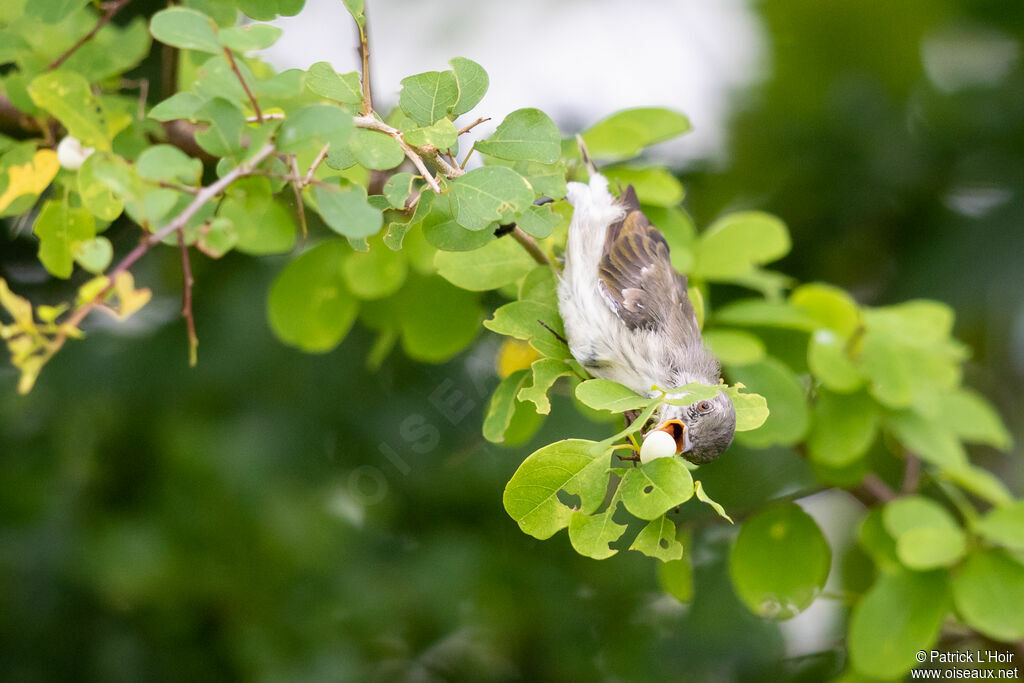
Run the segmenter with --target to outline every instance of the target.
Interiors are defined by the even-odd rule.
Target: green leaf
[[[904,571],[901,563],[896,553],[896,542],[886,529],[884,521],[884,508],[877,507],[871,509],[858,528],[858,539],[861,546],[873,560],[880,571],[888,573],[897,573]]]
[[[362,97],[361,86],[358,72],[351,72],[339,75],[328,62],[318,62],[310,66],[305,82],[308,88],[317,95],[343,103],[355,105],[361,103]]]
[[[410,358],[423,362],[436,363],[445,361],[464,349],[471,343],[479,331],[482,310],[476,295],[452,286],[438,276],[416,277],[410,272],[406,285],[399,295],[400,305],[398,309],[403,349]]]
[[[521,401],[532,401],[536,407],[536,412],[546,415],[550,413],[550,403],[547,395],[550,388],[559,377],[573,375],[572,370],[564,361],[550,358],[542,358],[532,363],[532,379],[530,383],[524,385],[516,397]]]
[[[663,168],[657,167],[623,166],[614,166],[602,169],[602,173],[610,180],[613,186],[617,183],[623,187],[633,186],[641,203],[663,207],[673,207],[679,204],[684,198],[684,188],[677,178]]]
[[[361,33],[365,28],[366,21],[364,11],[364,0],[343,0],[343,3],[359,27]]]
[[[550,205],[531,206],[516,217],[516,223],[526,233],[538,239],[544,239],[551,236],[554,227],[561,223],[561,217],[552,211]]]
[[[221,53],[223,49],[217,35],[217,27],[214,21],[204,14],[196,10],[180,7],[173,7],[156,12],[150,22],[150,31],[154,38],[168,45],[179,48],[217,54]]]
[[[812,460],[830,467],[844,467],[863,456],[876,437],[879,423],[879,411],[877,405],[864,393],[846,394],[836,394],[821,390],[814,408],[813,426],[808,437],[808,449]]]
[[[386,170],[396,167],[404,161],[406,155],[396,139],[384,133],[361,128],[356,130],[349,141],[349,148],[359,163],[367,169],[380,170]]]
[[[349,185],[342,187],[316,185],[312,189],[318,212],[330,228],[343,236],[355,238],[368,237],[378,232],[383,225],[383,212],[367,203],[366,189],[358,185]]]
[[[317,152],[328,142],[333,146],[340,146],[345,144],[353,133],[354,128],[353,119],[338,107],[324,104],[316,104],[304,107],[290,114],[283,123],[277,135],[278,150],[287,153]]]
[[[886,504],[883,519],[886,530],[895,539],[897,556],[904,565],[914,570],[926,570],[953,564],[963,555],[966,545],[965,535],[950,514],[942,507],[930,499],[915,495],[901,498]]]
[[[933,345],[947,340],[952,332],[954,317],[953,309],[941,302],[930,300],[913,300],[890,306],[865,309],[863,313],[865,325],[871,330],[882,333],[908,345],[919,348]]]
[[[921,651],[928,651],[935,642],[949,606],[949,591],[944,572],[904,572],[894,574],[882,574],[853,610],[848,639],[848,645],[853,666],[860,673],[876,678],[889,680],[901,677],[917,664],[916,656]]]
[[[516,397],[522,386],[529,376],[530,370],[523,369],[515,372],[504,378],[496,388],[492,395],[485,415],[482,429],[484,438],[493,443],[500,443],[504,441],[505,433],[509,426],[516,408]]]
[[[260,21],[269,21],[278,15],[293,16],[299,13],[305,4],[305,0],[236,0],[240,10],[250,17]],[[354,0],[345,0],[346,6]]]
[[[809,413],[805,390],[795,375],[781,361],[767,356],[763,361],[731,369],[733,380],[743,383],[765,397],[771,412],[761,428],[736,435],[738,441],[753,447],[766,447],[772,445],[790,445],[799,442],[803,437],[809,425]]]
[[[382,193],[386,198],[390,207],[401,210],[405,208],[406,202],[412,193],[415,177],[412,173],[402,172],[393,175],[388,179],[383,188]]]
[[[349,256],[344,265],[344,272],[348,289],[357,297],[364,300],[378,299],[389,296],[399,290],[405,282],[408,269],[407,261],[404,255],[386,248],[383,242],[375,239],[371,241],[369,251],[355,253]]]
[[[473,61],[462,57],[456,57],[449,61],[454,74],[458,91],[458,97],[452,109],[452,115],[456,117],[470,111],[480,102],[489,87],[489,79],[487,73],[480,65]]]
[[[724,305],[715,311],[714,320],[719,324],[742,326],[762,326],[811,331],[817,327],[816,321],[801,310],[786,302],[772,302],[761,299],[741,299]]]
[[[445,251],[474,251],[494,240],[493,231],[488,229],[476,231],[469,230],[458,224],[452,216],[445,210],[435,206],[422,222],[423,234],[427,242],[438,249]]]
[[[25,5],[25,14],[34,17],[46,24],[56,24],[67,18],[86,4],[88,0],[32,0]]]
[[[427,126],[448,115],[459,100],[459,89],[453,71],[431,71],[407,77],[401,80],[402,89],[399,94],[399,104],[403,111],[420,126]]]
[[[443,118],[430,125],[406,131],[403,137],[407,143],[416,147],[422,147],[431,145],[440,150],[445,150],[456,145],[458,136],[456,128],[450,119]]]
[[[951,427],[954,433],[966,442],[985,444],[1006,452],[1013,446],[1013,439],[996,410],[984,397],[974,391],[964,388],[958,388],[952,392],[940,394],[941,415],[944,422]]]
[[[224,157],[237,157],[243,150],[242,134],[246,127],[245,117],[239,109],[229,101],[223,98],[218,97],[209,101],[195,113],[196,118],[210,121],[209,129],[198,131],[195,135],[196,141],[202,148],[213,156]]]
[[[169,121],[179,119],[192,119],[205,102],[203,98],[193,92],[177,92],[159,103],[149,111],[148,116],[158,121]]]
[[[123,202],[115,196],[111,189],[95,177],[94,170],[95,164],[101,162],[102,156],[94,154],[87,158],[79,170],[77,179],[78,191],[84,207],[97,218],[103,221],[112,221],[120,215],[124,207]]]
[[[137,171],[142,178],[154,181],[163,181],[193,186],[198,185],[201,181],[203,166],[201,160],[191,158],[179,149],[170,145],[162,144],[147,148],[139,157],[136,162]]]
[[[540,196],[545,196],[555,199],[560,199],[566,196],[567,190],[566,179],[567,169],[564,161],[560,161],[553,164],[543,164],[535,162],[515,162],[512,167],[517,172],[524,176],[533,188],[535,193]]]
[[[619,495],[627,510],[638,518],[646,520],[654,520],[675,507],[690,499],[694,493],[694,485],[690,472],[680,459],[667,457],[656,459],[627,470],[619,487]]]
[[[997,506],[1009,505],[1013,500],[1013,496],[1002,481],[994,474],[988,470],[968,463],[959,467],[943,470],[942,474],[954,483],[982,499]]]
[[[279,202],[273,200],[269,179],[258,177],[240,179],[231,185],[217,211],[217,216],[231,221],[236,239],[234,244],[240,252],[255,255],[285,253],[291,250],[296,242],[297,228],[291,212]]]
[[[677,599],[680,603],[689,603],[693,598],[694,593],[693,578],[693,568],[688,556],[676,560],[664,561],[658,565],[657,571],[659,584],[663,590]]]
[[[729,562],[730,575],[738,596],[753,613],[766,618],[785,620],[793,617],[808,607],[823,588],[828,577],[831,564],[831,551],[823,534],[813,519],[793,502],[770,507],[744,522],[731,552]]]
[[[343,264],[350,251],[344,242],[335,240],[319,244],[291,261],[277,277],[271,287],[267,311],[271,329],[283,342],[307,352],[326,352],[337,346],[351,328],[358,311],[358,302],[347,290],[343,273]]]
[[[623,412],[629,410],[637,410],[646,407],[653,399],[642,396],[627,387],[607,379],[591,379],[580,383],[576,388],[575,395],[581,402],[593,409],[615,412]]]
[[[70,277],[73,267],[74,250],[78,243],[92,239],[95,235],[95,225],[93,215],[83,208],[71,209],[65,201],[50,200],[44,204],[33,226],[33,232],[40,240],[38,255],[40,261],[49,273],[63,279]]]
[[[223,217],[218,217],[210,221],[201,231],[196,242],[196,247],[208,256],[215,259],[220,258],[236,246],[238,238],[231,220]]]
[[[592,157],[604,159],[625,159],[637,155],[643,148],[685,133],[690,129],[689,120],[681,114],[664,108],[638,108],[618,112],[603,120],[583,132],[582,136]]]
[[[521,213],[531,206],[534,195],[533,190],[525,179],[510,168],[498,166],[490,166],[475,169],[451,182],[451,196],[456,220],[466,228],[474,230],[486,229],[493,222],[510,223],[514,221],[515,214]]]
[[[564,328],[556,308],[536,301],[514,301],[497,309],[492,319],[484,321],[484,326],[497,333],[529,341],[530,345],[545,356],[562,360],[569,359],[571,355],[566,344],[556,337],[554,333],[564,336]]]
[[[905,411],[898,413],[888,413],[885,425],[907,449],[925,461],[945,469],[956,470],[967,465],[967,456],[963,446],[952,432],[950,426],[937,420],[930,420],[910,411]]]
[[[533,161],[541,163],[553,163],[558,160],[561,152],[561,136],[556,125],[544,112],[533,108],[525,108],[511,112],[497,128],[494,134],[486,140],[477,142],[474,148],[483,154],[512,161]]]
[[[559,500],[558,491],[581,498],[578,512],[585,515],[594,512],[603,500],[607,488],[609,451],[596,442],[576,439],[555,442],[543,447],[526,458],[505,487],[503,498],[505,510],[524,532],[543,541],[569,525],[574,510]]]
[[[219,32],[219,44],[239,52],[246,52],[264,49],[274,44],[283,32],[281,28],[267,24],[247,24],[226,29]]]
[[[610,543],[619,539],[626,530],[628,526],[615,523],[613,517],[617,505],[613,502],[609,509],[599,515],[587,515],[577,510],[572,513],[569,524],[569,535],[572,546],[581,555],[595,559],[605,559],[614,555],[619,551],[609,548]]]
[[[791,243],[785,224],[777,218],[763,212],[749,211],[730,214],[717,220],[700,236],[696,245],[696,265],[693,271],[694,276],[713,281],[729,280],[749,274],[758,266],[777,260],[789,252]]]
[[[736,423],[735,432],[741,432],[752,431],[760,428],[766,421],[770,414],[766,398],[758,394],[740,392],[746,385],[738,383],[725,389],[725,393],[732,401],[736,414]]]
[[[434,259],[438,274],[456,286],[473,291],[484,291],[498,288],[514,282],[524,276],[536,265],[534,261],[518,243],[511,239],[497,239],[489,242],[481,248],[471,252],[438,251]]]
[[[1024,501],[1018,501],[1003,507],[997,507],[990,511],[975,524],[974,530],[989,540],[993,542],[1014,550],[1024,550]]]
[[[703,335],[704,341],[711,349],[714,354],[725,366],[739,366],[757,362],[763,359],[766,353],[764,345],[759,338],[749,333],[735,330],[717,329],[713,330],[704,330]]]
[[[790,296],[790,302],[796,307],[804,311],[820,325],[834,332],[843,338],[847,338],[861,325],[861,317],[857,304],[844,289],[822,283],[809,283],[797,287]]]
[[[520,285],[518,295],[519,301],[533,301],[557,309],[558,305],[557,290],[557,277],[550,267],[543,265],[538,265],[525,276]]]
[[[956,609],[970,626],[986,636],[1005,642],[1016,641],[1024,637],[1024,566],[999,549],[990,549],[971,554],[954,573],[951,588]]]
[[[641,530],[634,540],[629,549],[638,551],[648,556],[659,559],[663,562],[678,561],[682,557],[684,550],[683,544],[676,539],[676,528],[674,523],[665,516],[662,516],[653,520]]]
[[[698,480],[694,482],[694,494],[698,500],[712,507],[719,516],[727,520],[730,524],[734,523],[730,516],[725,511],[724,507],[709,497],[704,490],[701,482]]]
[[[96,274],[101,274],[111,263],[113,256],[113,249],[111,243],[106,237],[101,236],[78,242],[73,244],[72,250],[75,261],[86,271]]]
[[[33,79],[28,88],[28,92],[33,102],[57,118],[70,134],[79,140],[85,147],[92,147],[98,150],[111,150],[110,127],[99,101],[93,94],[89,81],[78,73],[58,70],[45,73]]]
[[[809,369],[821,382],[824,387],[833,391],[843,393],[854,391],[864,383],[864,376],[847,353],[847,343],[831,329],[821,329],[814,332],[808,345],[807,361]]]

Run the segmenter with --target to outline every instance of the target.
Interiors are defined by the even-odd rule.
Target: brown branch
[[[897,498],[898,494],[876,474],[869,472],[864,478],[861,485],[864,490],[880,502],[889,502]]]
[[[902,494],[912,494],[917,491],[920,483],[921,467],[919,458],[913,454],[908,452],[904,455],[906,460],[904,476],[902,483],[901,490]]]
[[[356,22],[359,33],[360,41],[360,52],[362,69],[361,74],[362,100],[362,114],[369,115],[373,112],[370,71],[368,35],[368,27],[364,9],[362,23]]]
[[[463,134],[471,130],[477,126],[485,122],[490,120],[490,117],[480,117],[473,122],[465,126],[457,131],[457,135],[461,136]]]
[[[515,226],[510,234],[516,241],[520,243],[533,259],[540,265],[552,266],[552,263],[546,254],[540,248],[533,237],[524,232],[519,226]]]
[[[223,51],[228,61],[230,67],[233,72],[242,86],[252,106],[256,116],[256,120],[259,124],[263,122],[263,115],[256,98],[244,78],[239,69],[232,52],[229,48],[225,47]]]
[[[114,0],[102,4],[101,7],[104,11],[91,30],[77,41],[67,50],[47,66],[46,71],[54,70],[59,67],[76,52],[96,35],[103,27],[107,25],[120,10],[132,1],[130,0]]]
[[[178,243],[181,254],[183,281],[182,316],[185,318],[189,344],[189,365],[194,368],[197,364],[197,351],[198,343],[192,306],[192,290],[194,283],[188,252],[188,247],[185,240],[185,229],[183,224],[177,231]]]
[[[76,328],[103,300],[112,288],[117,275],[126,271],[148,252],[150,248],[178,230],[182,230],[190,219],[208,202],[222,192],[237,179],[252,174],[255,167],[274,152],[274,145],[268,142],[249,161],[238,166],[210,185],[202,188],[184,210],[163,227],[142,239],[139,245],[132,250],[107,274],[108,284],[92,298],[80,304],[67,320],[62,323],[62,327]],[[53,341],[51,348],[53,353],[60,349],[67,340],[67,332],[62,332]]]
[[[312,182],[315,173],[319,166],[326,158],[329,152],[330,147],[330,143],[326,143],[310,166],[306,175],[303,180],[303,185],[307,185]]]
[[[382,132],[392,137],[397,141],[404,152],[434,192],[440,194],[441,190],[439,184],[426,167],[419,153],[410,145],[404,139],[401,131],[377,119],[371,115],[353,117],[356,127]]]
[[[292,183],[302,234],[304,238],[308,236],[307,220],[305,215],[304,206],[302,195],[302,187],[306,184],[300,177],[297,161],[297,157],[294,153],[288,155],[292,172],[296,179]]]

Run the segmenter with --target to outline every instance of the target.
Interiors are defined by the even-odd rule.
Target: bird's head
[[[733,439],[736,423],[735,409],[730,398],[721,390],[714,398],[703,400],[684,406],[662,405],[658,411],[655,429],[668,433],[676,443],[676,452],[694,464],[705,464],[718,458],[729,446]]]

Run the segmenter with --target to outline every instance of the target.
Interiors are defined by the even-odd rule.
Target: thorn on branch
[[[492,119],[489,117],[480,117],[471,123],[458,130],[456,134],[461,135],[471,130],[477,126]]]

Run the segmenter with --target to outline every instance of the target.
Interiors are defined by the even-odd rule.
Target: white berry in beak
[[[677,447],[676,443],[671,435],[664,431],[660,430],[653,430],[645,436],[640,452],[640,459],[641,463],[647,463],[657,458],[664,457],[670,457],[676,454]]]
[[[72,171],[78,170],[84,162],[95,150],[90,147],[84,147],[78,139],[70,135],[63,138],[58,144],[56,150],[58,160],[61,166],[66,169]]]

